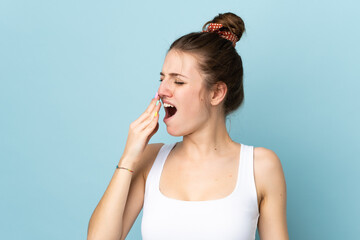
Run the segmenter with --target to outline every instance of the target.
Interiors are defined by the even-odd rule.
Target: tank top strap
[[[255,182],[254,171],[254,146],[246,145],[242,144],[243,150],[241,151],[243,155],[243,157],[241,157],[242,162],[240,162],[239,176],[240,178],[239,184],[239,188],[241,188],[243,193],[245,191],[247,194],[248,201],[247,202],[252,206],[249,206],[249,207],[258,209],[257,198],[257,194]]]
[[[242,144],[241,147],[242,147],[241,154],[242,154],[240,163],[239,174],[244,177],[248,178],[252,176],[249,175],[251,175],[253,166],[252,167],[253,161],[253,146]]]
[[[175,143],[164,144],[160,149],[149,172],[146,180],[145,193],[145,197],[147,197],[147,194],[152,193],[156,193],[156,189],[158,181],[159,182],[163,166],[168,155],[177,142],[173,142]]]

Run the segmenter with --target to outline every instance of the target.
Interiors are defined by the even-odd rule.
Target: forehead
[[[162,70],[162,72],[166,75],[170,73],[176,73],[181,74],[191,79],[196,79],[201,78],[201,75],[199,70],[198,63],[196,58],[190,54],[179,51],[174,50],[170,50],[166,56],[164,62]]]

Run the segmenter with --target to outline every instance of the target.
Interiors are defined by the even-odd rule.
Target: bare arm
[[[143,197],[144,180],[143,173],[143,169],[152,152],[149,147],[148,143],[150,139],[157,131],[159,126],[158,122],[159,118],[159,114],[154,114],[159,112],[161,104],[156,105],[156,101],[159,100],[159,96],[153,99],[144,113],[136,120],[130,124],[129,132],[124,152],[119,162],[119,166],[128,168],[133,170],[133,173],[123,169],[117,169],[113,175],[111,180],[103,196],[94,211],[89,222],[88,231],[88,240],[115,240],[119,240],[122,236],[124,225],[123,219],[124,217],[124,212],[128,212],[127,216],[126,223],[130,223],[136,216],[141,208]],[[126,205],[128,200],[128,195],[135,200],[130,204]],[[125,211],[126,206],[131,210]]]
[[[133,173],[123,169],[117,169],[113,175],[111,180],[103,196],[94,211],[91,217],[88,228],[88,240],[93,239],[120,239],[122,230],[122,220],[126,202],[128,195]],[[122,159],[119,164],[119,166],[123,166],[134,170],[134,172],[136,175],[139,171],[135,166],[131,164],[126,164],[126,160]]]
[[[265,148],[256,148],[254,156],[255,157],[255,174],[258,186],[261,191],[260,215],[258,225],[259,235],[261,240],[287,240],[289,239],[287,227],[286,214],[286,183],[280,160],[274,152]]]

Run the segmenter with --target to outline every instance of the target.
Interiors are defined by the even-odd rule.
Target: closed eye
[[[185,83],[183,82],[181,82],[175,81],[175,84],[181,85]],[[158,81],[162,82],[164,80],[161,79]]]

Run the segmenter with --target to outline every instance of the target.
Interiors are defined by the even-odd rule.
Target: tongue
[[[168,109],[169,113],[169,117],[173,116],[176,112],[178,110],[174,107],[169,107]]]

